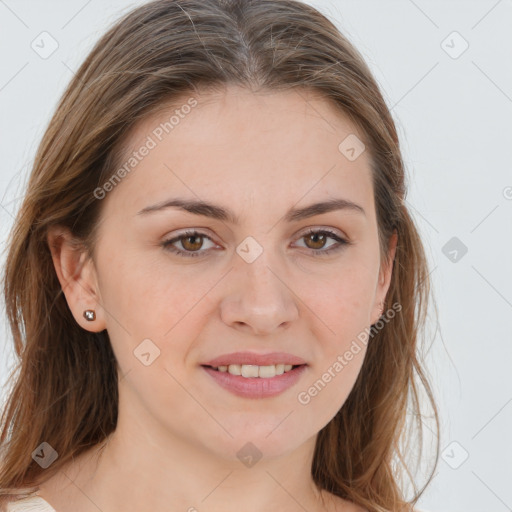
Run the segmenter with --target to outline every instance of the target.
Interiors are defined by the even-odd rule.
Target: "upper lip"
[[[242,364],[262,366],[280,364],[302,365],[307,363],[302,358],[288,353],[280,352],[275,352],[263,354],[259,354],[251,352],[236,352],[234,353],[221,355],[203,364],[205,366],[219,367],[220,366],[228,366],[232,364],[244,365]]]

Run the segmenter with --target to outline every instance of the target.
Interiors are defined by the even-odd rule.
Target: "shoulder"
[[[49,503],[39,496],[33,495],[21,499],[17,499],[6,504],[4,508],[5,512],[56,512],[55,510]]]

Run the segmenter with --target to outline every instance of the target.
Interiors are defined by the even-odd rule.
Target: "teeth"
[[[229,365],[227,370],[230,374],[235,375],[241,375],[241,365],[233,364],[234,365]]]
[[[259,377],[259,367],[254,365],[241,365],[241,375],[244,377]],[[261,367],[261,369],[266,368],[271,368],[269,367]],[[275,372],[274,370],[274,374],[275,376]]]
[[[232,364],[227,366],[220,366],[215,369],[221,372],[227,372],[233,375],[242,376],[248,378],[271,378],[282,374],[291,370],[293,366],[288,364],[282,364],[262,366],[252,365],[244,365]]]

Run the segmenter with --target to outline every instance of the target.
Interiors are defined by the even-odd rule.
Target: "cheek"
[[[159,248],[149,253],[126,251],[114,261],[107,263],[101,270],[102,279],[100,283],[102,301],[109,317],[109,327],[117,328],[115,324],[121,324],[133,339],[149,337],[161,340],[168,336],[173,327],[188,315],[215,284],[215,278],[206,271],[198,272],[197,267],[172,265],[161,253]]]
[[[139,431],[143,432],[147,429],[144,419],[147,415],[154,417],[160,424],[185,438],[191,436],[198,439],[205,436],[205,428],[213,434],[219,430],[219,426],[211,416],[205,413],[205,409],[191,395],[192,385],[175,365],[170,365],[166,360],[166,354],[162,353],[161,357],[157,358],[150,366],[134,363],[120,383],[120,397],[125,400],[124,409],[134,423],[142,421]],[[218,432],[219,436],[224,432]]]
[[[332,343],[341,344],[369,325],[370,318],[376,287],[376,271],[369,262],[360,257],[359,261],[354,262],[347,260],[342,261],[337,265],[331,265],[327,271],[307,274],[296,278],[293,290],[317,319],[315,323],[319,330],[317,334],[319,339],[331,339]]]
[[[315,315],[311,315],[312,337],[315,341],[315,364],[311,366],[311,376],[299,392],[297,399],[298,403],[313,415],[324,425],[329,421],[343,405],[353,387],[361,369],[366,352],[367,335],[369,331],[371,310],[375,293],[376,271],[371,267],[372,263],[361,257],[358,261],[342,266],[336,271],[331,272],[330,279],[302,280],[302,286],[297,290],[297,294]]]
[[[363,344],[356,355],[352,353],[350,361],[344,359],[343,352],[339,353],[340,359],[329,359],[322,368],[316,367],[312,373],[314,374],[308,385],[299,390],[297,399],[299,410],[303,416],[315,423],[315,429],[320,430],[335,416],[345,403],[353,387],[360,372],[366,350]]]
[[[314,363],[310,368],[310,376],[297,394],[298,407],[303,407],[306,415],[314,420],[319,429],[326,425],[344,404],[356,381],[364,361],[368,340],[371,291],[371,287],[353,287],[349,286],[339,287],[333,282],[329,293],[324,293],[311,308],[318,312],[318,318],[315,322],[312,337],[315,341]]]

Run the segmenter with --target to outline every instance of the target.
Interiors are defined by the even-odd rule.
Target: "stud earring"
[[[379,316],[382,316],[384,308],[383,307],[383,302],[380,303],[381,305],[379,309]]]
[[[84,318],[89,321],[93,321],[96,319],[96,315],[94,310],[85,310],[83,313]]]

